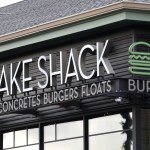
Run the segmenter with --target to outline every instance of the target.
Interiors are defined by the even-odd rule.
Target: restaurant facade
[[[0,149],[5,150],[52,150],[110,150],[150,150],[150,56],[150,4],[135,2],[130,2],[122,1],[106,6],[67,17],[8,34],[0,36],[0,100]]]

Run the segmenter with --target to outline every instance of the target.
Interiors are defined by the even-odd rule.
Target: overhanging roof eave
[[[1,36],[0,37],[0,52],[6,51],[10,49],[18,48],[19,47],[36,43],[52,39],[71,34],[77,33],[83,31],[92,29],[113,23],[126,20],[139,21],[143,21],[150,22],[150,16],[149,18],[150,8],[150,4],[136,3],[126,2],[122,2],[120,3],[114,4],[98,9],[92,10],[88,12],[68,17],[58,20],[33,27],[16,32]]]

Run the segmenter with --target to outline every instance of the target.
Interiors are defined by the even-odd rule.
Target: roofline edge
[[[145,3],[127,2],[120,2],[116,3],[102,7],[92,10],[81,13],[67,17],[62,18],[57,20],[52,21],[41,24],[28,28],[14,32],[8,33],[10,34],[1,35],[0,38],[0,44],[2,43],[16,39],[27,36],[42,32],[43,31],[45,31],[66,25],[73,24],[71,23],[76,23],[80,21],[84,21],[84,20],[93,18],[94,17],[98,17],[103,15],[108,14],[112,12],[124,10],[125,9],[132,10],[149,11],[150,13],[150,4]]]

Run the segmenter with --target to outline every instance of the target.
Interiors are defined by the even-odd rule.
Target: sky
[[[3,7],[17,2],[21,1],[23,0],[0,0],[0,7]]]

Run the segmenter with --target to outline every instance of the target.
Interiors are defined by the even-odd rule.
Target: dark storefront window
[[[143,109],[141,112],[141,121],[142,133],[141,131],[142,137],[141,135],[142,139],[141,137],[142,145],[142,150],[149,150],[150,148],[150,110],[146,109]]]
[[[125,149],[123,150],[131,150],[133,149],[132,132],[132,114],[130,113],[121,113],[123,114],[119,114],[101,117],[96,118],[92,119],[89,120],[89,150],[100,150],[98,149],[104,150],[108,150],[112,149],[119,150]]]
[[[38,128],[31,128],[33,129],[28,129],[20,130],[9,132],[3,134],[3,149],[6,150],[4,149],[11,150],[39,150],[39,132]]]
[[[49,125],[44,127],[44,150],[48,150],[52,149],[59,150],[64,150],[68,149],[75,150],[83,150],[83,121],[72,121],[74,122],[59,123],[61,124]]]

